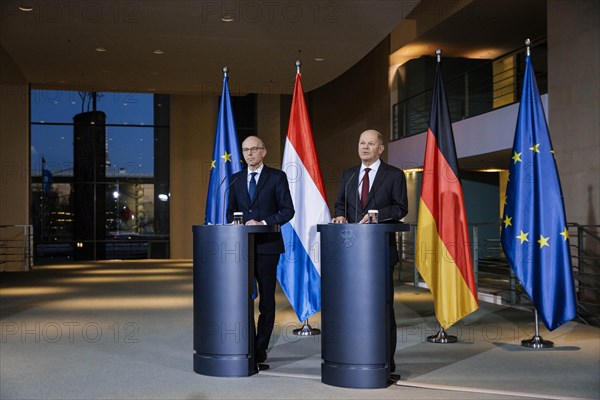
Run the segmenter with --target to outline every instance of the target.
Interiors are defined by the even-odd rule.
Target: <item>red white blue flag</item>
[[[278,266],[277,277],[282,288],[300,321],[304,321],[313,314],[319,311],[321,306],[320,261],[320,254],[317,224],[330,222],[331,218],[327,202],[321,173],[314,144],[312,131],[306,107],[301,81],[301,73],[297,72],[290,118],[282,163],[282,167],[288,177],[292,200],[297,211],[293,219],[281,227],[286,251],[281,257]]]

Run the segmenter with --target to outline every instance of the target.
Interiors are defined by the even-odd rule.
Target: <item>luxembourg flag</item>
[[[287,174],[291,195],[296,211],[294,218],[281,227],[286,252],[281,256],[278,266],[277,277],[282,288],[300,321],[305,321],[313,314],[319,311],[321,306],[320,254],[317,224],[330,222],[331,218],[313,139],[312,131],[306,108],[301,81],[301,75],[298,64],[290,117],[282,164],[282,168]]]

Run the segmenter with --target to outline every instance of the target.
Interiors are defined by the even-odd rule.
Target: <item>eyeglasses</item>
[[[242,152],[245,153],[254,153],[258,151],[259,149],[261,150],[265,148],[263,147],[253,147],[249,148],[242,148]]]

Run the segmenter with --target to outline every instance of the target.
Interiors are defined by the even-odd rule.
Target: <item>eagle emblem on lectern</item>
[[[340,236],[339,243],[340,241],[341,246],[346,247],[346,248],[353,247],[356,237],[354,233],[350,230],[349,229],[345,229],[341,231]]]

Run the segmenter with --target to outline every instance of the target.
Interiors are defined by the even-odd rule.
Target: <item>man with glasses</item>
[[[249,225],[282,225],[291,220],[295,213],[286,174],[282,171],[266,166],[263,162],[267,152],[264,142],[256,136],[249,136],[242,144],[242,152],[248,166],[231,177],[232,184],[230,189],[227,210],[227,221],[232,222],[234,212],[243,212],[244,224]],[[280,254],[284,252],[284,245],[281,233],[273,233],[257,235],[255,248],[256,260],[255,276],[258,284],[259,298],[259,314],[255,340],[255,363],[263,363],[267,357],[267,350],[274,325],[275,315],[275,302],[276,272]]]

